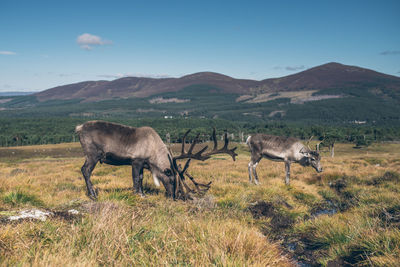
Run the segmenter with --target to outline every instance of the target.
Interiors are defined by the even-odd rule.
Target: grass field
[[[133,194],[130,167],[117,167],[99,164],[94,171],[91,182],[99,189],[99,198],[97,202],[90,201],[86,195],[86,188],[79,169],[84,161],[78,142],[67,144],[24,147],[0,148],[0,265],[59,266],[137,265],[144,266],[308,266],[320,265],[339,266],[352,264],[356,266],[400,266],[400,144],[375,144],[366,149],[353,149],[351,145],[337,144],[334,158],[330,158],[328,152],[324,152],[322,162],[325,172],[318,174],[312,169],[293,164],[291,186],[284,186],[284,164],[262,160],[257,169],[262,185],[256,186],[248,183],[247,165],[250,154],[244,146],[239,145],[239,155],[236,162],[225,156],[216,156],[205,162],[193,162],[189,170],[201,182],[213,181],[211,189],[204,197],[185,202],[169,200],[164,197],[164,188],[155,188],[149,172],[145,172],[144,185],[147,197],[141,198]],[[20,211],[33,208],[54,212],[47,220],[24,220],[11,222],[6,218]],[[69,209],[79,210],[79,214],[68,214]]]

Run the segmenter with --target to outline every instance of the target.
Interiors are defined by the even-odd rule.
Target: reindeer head
[[[313,137],[313,136],[308,140],[307,144],[308,150],[306,147],[302,147],[300,151],[300,152],[302,155],[302,157],[299,162],[302,166],[311,166],[319,173],[323,171],[323,169],[320,163],[321,158],[318,152],[313,150],[309,147],[309,143]]]
[[[300,164],[304,166],[311,166],[319,173],[323,171],[323,169],[320,163],[321,158],[318,152],[314,151],[309,151],[307,152],[300,152],[303,154],[303,158],[300,160]]]
[[[169,168],[165,168],[162,172],[162,173],[158,175],[158,176],[162,182],[166,190],[166,196],[175,199],[176,183],[176,173],[175,169],[171,163]],[[170,156],[168,153],[168,157],[170,160]]]
[[[174,168],[172,164],[171,153],[165,145],[165,149],[160,149],[159,153],[156,154],[156,157],[149,162],[147,162],[147,167],[151,172],[153,176],[154,183],[158,188],[160,185],[162,183],[166,191],[166,196],[168,197],[175,198],[174,194],[176,185],[176,173]]]
[[[199,194],[203,194],[208,191],[210,187],[212,182],[205,184],[200,183],[196,182],[194,178],[187,172],[191,159],[194,159],[204,161],[208,159],[215,154],[228,154],[232,157],[233,161],[237,155],[234,151],[238,148],[228,149],[228,139],[226,131],[224,137],[224,145],[220,150],[218,147],[215,128],[214,127],[212,137],[214,144],[214,146],[212,150],[205,153],[208,147],[207,145],[201,149],[197,152],[193,153],[194,148],[199,141],[199,133],[193,141],[188,151],[185,151],[185,141],[187,136],[191,130],[188,130],[184,135],[182,139],[181,155],[171,158],[169,155],[170,166],[171,164],[171,169],[175,178],[174,185],[174,191],[171,195],[173,198],[186,200],[187,199],[191,199],[191,194],[195,193]],[[186,182],[186,177],[188,177],[191,181],[194,184],[195,188],[190,188]],[[188,159],[182,169],[181,165],[176,161],[182,159]]]

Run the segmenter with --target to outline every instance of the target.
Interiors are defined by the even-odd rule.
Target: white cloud
[[[79,75],[79,73],[59,73],[58,76],[61,77],[69,77]]]
[[[287,66],[284,68],[288,71],[296,71],[305,69],[305,66],[304,65],[301,65],[297,66]]]
[[[85,50],[92,50],[94,46],[98,46],[103,45],[112,44],[112,41],[107,40],[103,40],[101,37],[87,33],[85,33],[77,37],[77,42],[80,47]]]
[[[120,74],[104,74],[102,75],[97,75],[97,77],[104,78],[119,78],[126,77],[128,76],[124,76]]]
[[[0,51],[0,55],[16,55],[16,53],[11,51]]]
[[[281,70],[283,69],[287,71],[295,71],[302,70],[306,68],[304,65],[300,65],[296,66],[286,66],[284,67],[280,66],[276,66],[272,68],[275,70]]]
[[[398,55],[400,54],[400,50],[388,50],[381,52],[380,55]]]

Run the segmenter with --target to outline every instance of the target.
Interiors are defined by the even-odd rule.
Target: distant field
[[[284,164],[262,160],[257,168],[262,186],[255,186],[248,183],[247,164],[249,160],[249,153],[244,145],[239,145],[239,155],[236,162],[225,156],[216,156],[205,162],[193,162],[189,172],[201,182],[213,181],[211,189],[205,197],[186,202],[169,200],[164,197],[164,188],[155,188],[149,172],[145,172],[144,185],[147,197],[142,199],[132,193],[131,169],[127,166],[118,167],[99,164],[94,171],[91,182],[99,189],[99,198],[97,202],[90,201],[86,195],[86,189],[80,170],[84,160],[79,143],[67,144],[0,148],[0,264],[5,266],[18,265],[47,266],[140,265],[163,266],[293,266],[300,263],[325,266],[329,264],[364,266],[400,266],[400,144],[375,144],[367,148],[356,149],[350,144],[336,144],[335,149],[335,158],[330,158],[327,151],[323,152],[322,162],[325,172],[318,174],[311,168],[293,165],[291,186],[284,186]],[[32,220],[10,222],[7,218],[19,211],[32,208],[53,212],[53,216],[44,221]],[[71,208],[80,212],[75,215],[67,213]]]

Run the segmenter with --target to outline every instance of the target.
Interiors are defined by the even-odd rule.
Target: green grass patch
[[[291,192],[294,198],[302,203],[306,204],[307,205],[312,205],[317,201],[317,197],[311,194],[305,193],[301,191],[297,190],[292,190],[292,192]]]
[[[101,168],[97,169],[94,171],[94,175],[99,176],[106,176],[111,174],[115,172],[116,170],[117,172],[117,168],[106,166],[102,166]]]
[[[33,206],[43,206],[44,202],[37,197],[37,196],[18,190],[9,193],[3,196],[2,199],[5,204],[8,204],[13,206],[29,204]]]
[[[106,199],[111,200],[115,200],[124,202],[129,205],[134,206],[137,201],[137,196],[130,190],[124,191],[120,190],[116,190],[111,192],[106,196]]]
[[[231,197],[226,197],[217,201],[217,206],[224,209],[232,209],[241,210],[244,208],[240,199]]]

